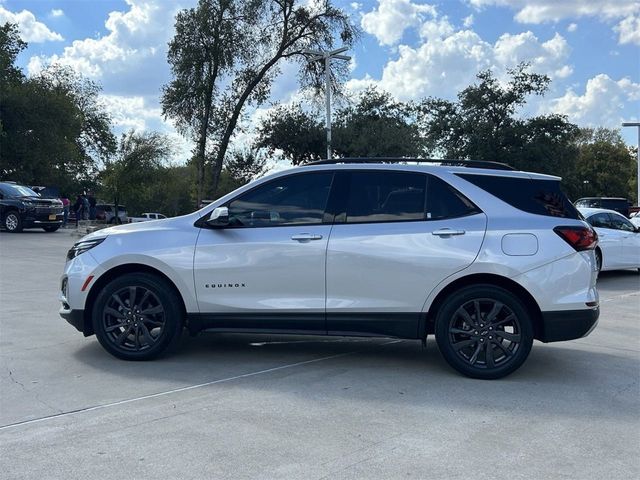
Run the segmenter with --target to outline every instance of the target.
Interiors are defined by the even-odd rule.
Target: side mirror
[[[206,222],[207,225],[214,228],[218,228],[226,226],[229,224],[229,213],[227,207],[216,207],[212,212],[209,218]]]

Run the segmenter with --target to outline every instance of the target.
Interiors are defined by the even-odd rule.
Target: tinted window
[[[555,217],[579,219],[579,213],[561,190],[559,181],[553,180],[537,180],[525,178],[506,177],[490,175],[457,174],[462,178],[470,182],[514,207],[529,213]]]
[[[601,214],[596,214],[588,218],[587,220],[593,227],[602,228],[612,228],[609,215],[606,213],[599,213]]]
[[[436,177],[430,176],[427,189],[427,209],[426,218],[435,220],[440,219],[460,217],[480,212],[480,210],[469,200],[444,181]]]
[[[625,218],[620,215],[610,214],[612,228],[614,229],[628,231],[635,231],[635,228],[633,224]]]
[[[333,173],[308,173],[280,178],[258,187],[242,195],[228,204],[230,226],[259,227],[306,224],[321,224],[333,177]]]
[[[426,176],[420,173],[388,172],[352,172],[350,178],[349,193],[347,203],[347,223],[421,220],[425,218],[425,204]]]

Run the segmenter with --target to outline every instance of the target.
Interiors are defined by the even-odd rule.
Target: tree
[[[197,171],[197,202],[199,205],[203,197],[204,181],[204,166],[209,131],[216,128],[212,123],[212,112],[219,88],[217,84],[218,78],[224,76],[235,63],[239,45],[241,45],[243,33],[240,27],[241,2],[230,0],[200,0],[196,8],[186,9],[177,14],[175,25],[175,36],[169,44],[168,59],[174,78],[169,84],[163,87],[162,104],[164,115],[175,119],[179,130],[192,136],[196,142],[195,160]]]
[[[0,120],[2,144],[0,151],[0,177],[32,184],[57,186],[66,193],[78,191],[95,182],[98,164],[115,151],[115,139],[110,130],[110,119],[98,98],[100,87],[67,67],[51,66],[32,78],[26,79],[14,64],[17,53],[27,45],[19,39],[16,27],[6,23],[0,30],[0,60],[2,67],[0,86]]]
[[[0,27],[0,88],[4,88],[9,84],[20,83],[24,77],[20,69],[15,67],[15,62],[19,53],[27,47],[27,44],[20,38],[18,25],[7,22]]]
[[[167,177],[163,175],[163,162],[167,160],[171,154],[172,148],[166,137],[156,132],[138,133],[130,130],[120,138],[115,159],[106,162],[104,170],[100,173],[100,179],[102,186],[102,194],[113,200],[116,206],[122,202],[126,204],[132,213],[157,209],[157,200],[154,196],[158,189],[162,189],[162,184],[167,182]]]
[[[420,108],[424,116],[420,120],[422,132],[429,147],[446,158],[483,160],[503,162],[518,168],[546,173],[566,174],[572,171],[572,164],[577,154],[574,143],[579,130],[563,116],[555,115],[538,116],[526,119],[516,117],[517,110],[525,104],[529,95],[542,95],[547,91],[550,80],[547,76],[527,72],[528,64],[522,64],[508,72],[511,79],[503,86],[489,70],[481,72],[477,75],[479,83],[468,87],[459,94],[457,103],[430,97],[421,103]]]
[[[223,78],[218,77],[213,92],[213,104],[210,127],[206,135],[213,137],[211,156],[213,160],[211,182],[213,189],[217,189],[227,150],[246,106],[263,104],[269,96],[271,85],[284,61],[300,62],[301,69],[300,80],[303,86],[319,89],[322,84],[322,68],[315,62],[307,62],[304,51],[308,49],[323,50],[332,48],[337,36],[347,47],[352,44],[357,34],[357,28],[352,24],[348,15],[333,6],[329,0],[319,0],[311,3],[293,0],[235,0],[237,16],[234,28],[236,40],[228,74]],[[333,88],[337,90],[340,78],[346,74],[346,66],[341,65],[332,72]],[[170,104],[166,103],[166,110],[170,115]],[[177,35],[174,42],[183,42]],[[185,47],[182,51],[189,52],[190,48]]]
[[[390,94],[372,88],[364,91],[356,99],[354,103],[337,111],[333,126],[333,152],[339,157],[419,157],[425,148],[415,119],[415,108],[413,104],[400,102],[393,99]],[[325,158],[326,142],[323,124],[316,113],[309,113],[304,111],[299,104],[277,108],[259,124],[256,144],[257,148],[267,148],[271,153],[280,149],[295,165]]]
[[[288,106],[277,106],[268,116],[262,120],[257,129],[257,138],[255,144],[255,148],[266,148],[271,154],[278,150],[282,151],[285,157],[290,160],[296,165],[322,159],[326,151],[326,135],[322,121],[318,119],[317,113],[314,115],[303,110],[301,104],[295,104]]]
[[[338,156],[349,157],[419,157],[423,152],[423,147],[418,127],[414,117],[415,110],[413,104],[396,101],[388,92],[381,92],[374,88],[366,89],[359,97],[355,105],[339,110],[336,116],[334,150]]]
[[[578,196],[612,196],[632,199],[636,198],[636,171],[637,165],[634,153],[624,142],[618,131],[601,128],[594,129],[582,129],[576,143],[579,152],[576,162],[574,188],[574,198]]]

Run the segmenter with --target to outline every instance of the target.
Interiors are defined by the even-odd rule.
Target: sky
[[[581,127],[603,126],[617,129],[622,121],[640,121],[640,0],[447,0],[433,1],[411,0],[333,0],[334,4],[345,10],[364,33],[351,52],[351,75],[346,87],[356,93],[371,84],[388,91],[400,100],[417,100],[430,96],[454,100],[458,92],[473,82],[478,71],[491,68],[499,79],[506,79],[506,70],[523,61],[530,62],[532,71],[549,75],[552,81],[545,97],[531,97],[521,115],[560,113]],[[186,161],[193,143],[177,134],[171,121],[163,118],[160,105],[161,87],[172,79],[166,59],[167,45],[173,35],[174,16],[180,9],[194,6],[198,0],[0,0],[0,24],[8,21],[18,24],[22,37],[30,45],[18,58],[18,65],[31,76],[52,63],[68,64],[103,87],[101,100],[111,115],[116,134],[131,129],[164,132],[172,138],[176,147],[176,162]],[[275,104],[300,99],[296,81],[296,64],[287,64],[273,86],[270,104],[248,112],[249,122],[254,124]],[[628,128],[621,130],[627,144],[637,145],[637,130]],[[247,142],[249,137],[241,135],[236,142]]]

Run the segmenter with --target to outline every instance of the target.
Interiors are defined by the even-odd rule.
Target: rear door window
[[[425,200],[427,177],[423,174],[396,172],[362,171],[364,172],[351,172],[349,186],[346,214],[346,223],[381,222],[425,220]]]
[[[456,174],[461,177],[503,201],[516,208],[529,213],[555,217],[579,219],[580,215],[561,189],[559,180],[542,180],[526,178],[491,175],[469,174]]]

